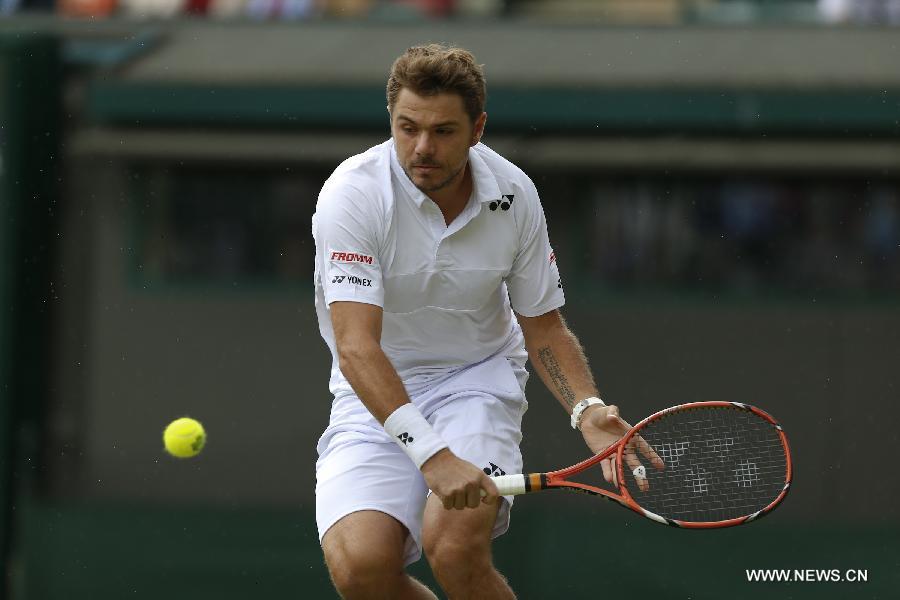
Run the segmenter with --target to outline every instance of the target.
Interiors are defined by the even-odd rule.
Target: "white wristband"
[[[606,406],[604,402],[598,397],[589,397],[576,404],[571,415],[571,419],[570,422],[573,429],[580,430],[580,427],[583,411],[590,406],[597,404],[604,406]]]
[[[419,469],[430,458],[439,451],[448,447],[447,443],[435,432],[416,406],[411,403],[406,403],[392,413],[384,422],[384,429],[405,452]]]

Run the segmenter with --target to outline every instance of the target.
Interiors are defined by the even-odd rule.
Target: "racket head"
[[[668,408],[646,418],[629,430],[616,447],[616,463],[621,503],[655,521],[683,528],[721,528],[747,523],[766,515],[784,500],[792,484],[792,464],[787,436],[781,426],[771,415],[756,407],[738,402],[696,402]],[[629,465],[635,457],[644,464],[649,489],[641,492]],[[666,468],[659,470],[651,467],[639,448],[644,441],[663,459]]]

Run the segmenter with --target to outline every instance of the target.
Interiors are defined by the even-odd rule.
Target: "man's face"
[[[442,93],[432,96],[420,96],[404,87],[399,93],[391,115],[391,129],[399,161],[404,170],[414,184],[425,193],[439,191],[459,181],[465,169],[469,148],[480,140],[486,118],[486,112],[473,124],[465,111],[461,95],[450,93]]]

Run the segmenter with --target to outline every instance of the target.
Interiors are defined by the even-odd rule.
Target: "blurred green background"
[[[900,575],[900,481],[894,471],[900,349],[900,70],[891,13],[835,12],[836,2],[608,2],[313,2],[302,18],[235,16],[138,14],[123,3],[111,17],[71,18],[74,8],[6,5],[0,25],[0,499],[5,597],[29,600],[151,598],[334,597],[319,550],[314,521],[315,444],[329,417],[328,351],[319,336],[313,309],[311,216],[320,185],[338,163],[389,136],[383,87],[392,58],[414,43],[444,41],[470,48],[485,67],[489,85],[486,143],[526,169],[541,193],[567,296],[564,313],[588,352],[603,396],[633,421],[674,403],[728,399],[760,405],[782,421],[794,449],[795,485],[782,507],[753,526],[706,532],[673,530],[582,495],[550,494],[518,499],[511,529],[495,546],[496,561],[522,598],[625,596],[667,598],[896,598]],[[527,470],[551,470],[585,457],[585,448],[539,380],[531,380],[523,449]],[[204,453],[192,461],[173,460],[161,452],[162,427],[183,414],[203,420],[211,437]],[[865,569],[866,582],[749,583],[745,569]],[[433,584],[424,559],[412,570]]]

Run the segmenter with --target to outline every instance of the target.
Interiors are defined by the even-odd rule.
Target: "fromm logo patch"
[[[334,251],[331,254],[331,262],[348,263],[361,263],[370,265],[374,263],[374,257],[358,253]]]

